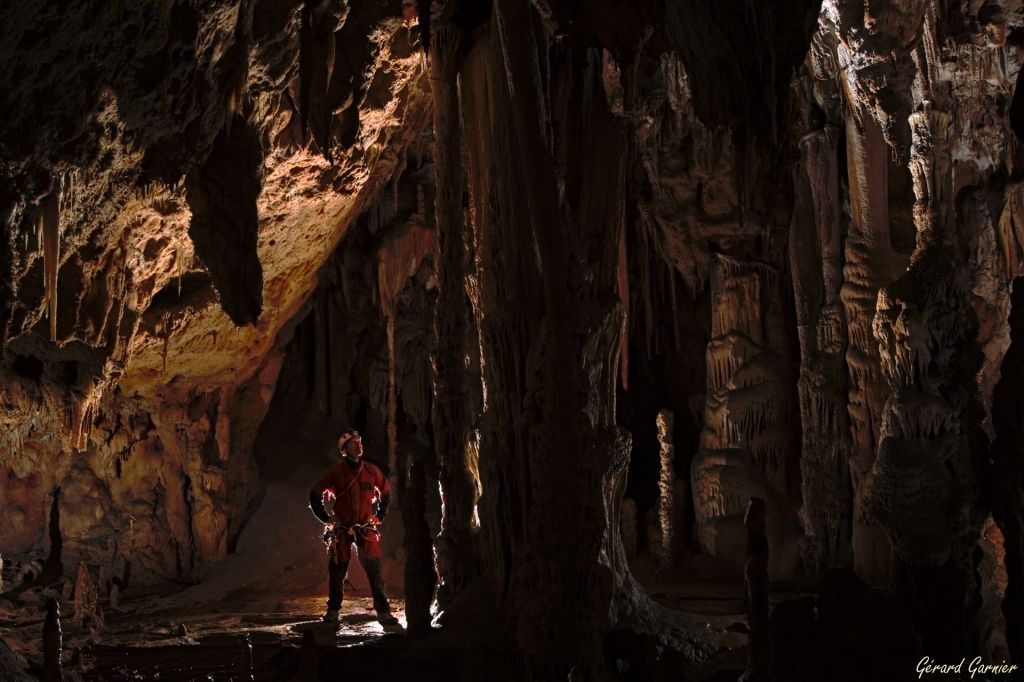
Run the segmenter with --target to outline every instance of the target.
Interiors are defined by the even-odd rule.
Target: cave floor
[[[324,606],[324,595],[274,600],[262,595],[239,593],[219,601],[203,603],[181,602],[176,595],[140,595],[124,600],[116,611],[104,603],[105,626],[99,631],[77,628],[70,608],[62,614],[65,679],[100,680],[244,680],[249,658],[246,642],[251,643],[252,680],[333,679],[341,669],[348,674],[360,670],[374,673],[377,679],[402,679],[414,673],[418,680],[453,680],[452,668],[466,652],[457,634],[440,631],[424,640],[410,640],[404,634],[405,618],[402,599],[392,599],[392,607],[401,624],[385,628],[377,623],[369,595],[360,589],[347,596],[338,626],[318,622]],[[746,625],[742,583],[728,582],[666,582],[649,585],[651,595],[662,604],[706,622],[710,629],[730,633],[721,663],[728,670],[741,671],[745,656]],[[46,590],[30,590],[11,600],[7,594],[0,601],[0,638],[35,667],[41,666],[41,638]],[[790,598],[803,591],[784,588],[773,594],[773,601]],[[303,652],[303,635],[310,631],[316,643],[315,652]],[[320,677],[303,678],[301,670],[310,665],[320,669]]]
[[[178,610],[161,597],[141,598],[123,603],[118,610],[104,608],[105,626],[99,630],[77,628],[71,611],[62,614],[65,676],[86,680],[218,680],[241,679],[249,657],[246,642],[251,643],[252,674],[255,680],[299,679],[303,656],[300,652],[304,633],[312,632],[319,657],[359,660],[362,666],[380,656],[393,656],[408,648],[404,632],[405,619],[401,600],[392,600],[393,610],[401,624],[385,628],[378,624],[369,596],[347,598],[338,625],[320,623],[324,601],[322,597],[282,600],[271,608],[252,609],[238,604],[210,604]],[[10,648],[35,665],[41,665],[42,603],[47,595],[45,591],[21,594],[15,606],[10,599],[0,602],[0,635]]]
[[[464,666],[476,666],[473,639],[481,633],[440,629],[423,639],[406,638],[399,562],[386,562],[393,611],[402,624],[385,629],[377,623],[361,568],[350,569],[341,622],[337,627],[318,622],[325,606],[326,580],[323,551],[304,505],[311,470],[270,481],[260,505],[232,553],[202,582],[175,593],[147,593],[133,585],[114,610],[106,599],[99,601],[106,623],[96,631],[75,626],[73,604],[55,592],[36,588],[0,595],[0,638],[37,671],[41,671],[43,615],[47,595],[61,600],[65,679],[100,680],[218,680],[249,679],[243,668],[250,658],[245,641],[250,642],[253,680],[331,679],[363,671],[380,680],[413,678],[421,682],[459,679]],[[742,670],[746,652],[745,588],[740,572],[704,558],[692,557],[681,573],[664,576],[646,553],[633,562],[633,573],[657,603],[687,615],[697,636],[715,641],[717,671],[732,679]],[[773,602],[814,591],[807,586],[774,584]],[[467,619],[485,630],[490,612],[480,611]],[[305,632],[312,632],[316,651],[301,651]],[[302,675],[309,667],[320,672]]]

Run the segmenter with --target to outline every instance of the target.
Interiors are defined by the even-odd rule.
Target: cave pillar
[[[886,530],[892,549],[892,582],[928,649],[948,651],[954,657],[984,650],[978,639],[979,582],[975,557],[983,519],[976,502],[977,490],[972,450],[982,438],[981,425],[984,415],[976,380],[982,357],[978,342],[978,322],[972,303],[972,276],[948,207],[952,204],[951,162],[948,147],[950,115],[925,108],[910,115],[912,142],[909,164],[915,193],[914,218],[918,240],[907,273],[880,291],[873,330],[880,349],[881,367],[892,390],[882,414],[878,455],[872,471],[872,486],[864,502],[869,517]],[[957,219],[968,222],[981,200],[967,193]]]
[[[846,353],[848,372],[848,411],[853,441],[849,465],[853,494],[853,513],[852,536],[854,570],[868,584],[884,584],[888,576],[888,541],[882,529],[871,524],[864,514],[864,497],[871,484],[871,473],[879,437],[882,409],[890,390],[881,373],[878,345],[871,332],[879,288],[889,282],[892,254],[889,231],[887,174],[889,151],[881,126],[869,112],[859,118],[850,111],[846,117],[847,169],[849,182],[851,221],[846,240],[841,297],[847,323],[849,341]]]
[[[629,456],[629,438],[615,425],[615,398],[624,315],[616,284],[619,237],[624,224],[626,139],[624,128],[611,112],[603,89],[601,55],[567,36],[555,41],[528,1],[498,0],[488,31],[477,34],[462,66],[462,93],[473,223],[480,262],[477,307],[485,401],[480,444],[482,549],[488,583],[496,593],[515,653],[518,680],[601,679],[609,673],[605,645],[619,611],[612,607],[629,574],[619,531],[622,492]]]
[[[1024,449],[1024,403],[1019,398],[1020,383],[1024,378],[1024,287],[1018,279],[1014,288],[1009,323],[1011,331],[1011,344],[1000,367],[1001,377],[995,388],[993,398],[993,423],[997,436],[992,446],[993,515],[1003,534],[1007,580],[1002,608],[1006,624],[1006,639],[1012,662],[1020,665],[1024,660],[1024,491],[1024,459],[1019,455]]]
[[[694,502],[696,539],[705,553],[733,560],[741,566],[746,554],[746,536],[743,524],[746,502],[751,497],[761,497],[767,501],[768,533],[772,545],[773,575],[791,574],[797,569],[799,532],[789,490],[792,458],[797,449],[793,446],[787,372],[779,350],[784,344],[771,320],[779,311],[781,293],[777,270],[766,263],[718,254],[711,270],[712,322],[711,339],[706,350],[707,392],[705,403],[705,425],[701,432],[700,447],[690,467]]]
[[[840,239],[840,204],[838,178],[838,148],[839,130],[831,126],[805,135],[800,144],[801,156],[800,171],[796,180],[796,195],[789,242],[801,363],[798,386],[802,434],[801,465],[803,500],[806,513],[806,532],[805,562],[812,573],[844,563],[849,548],[849,458],[851,451],[850,425],[847,410],[845,363],[847,328],[839,293],[842,282]]]
[[[477,502],[479,487],[472,455],[470,401],[467,389],[467,364],[470,309],[465,290],[468,233],[464,219],[462,145],[458,90],[458,74],[461,45],[461,29],[453,22],[454,2],[433,2],[429,56],[433,102],[434,148],[434,165],[436,180],[436,220],[439,244],[439,261],[437,265],[439,292],[435,313],[436,353],[434,360],[435,407],[432,422],[436,449],[440,464],[440,481],[442,493],[442,527],[436,542],[443,585],[441,596],[446,599],[465,589],[479,571]]]

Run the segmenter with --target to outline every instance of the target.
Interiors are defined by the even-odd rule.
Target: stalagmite
[[[438,577],[435,571],[435,562],[430,530],[426,517],[427,508],[426,499],[427,486],[425,456],[407,453],[406,458],[416,459],[401,471],[408,471],[408,480],[399,480],[403,490],[402,507],[402,520],[405,533],[403,545],[406,551],[405,562],[405,608],[408,634],[413,637],[421,637],[431,632],[431,605],[433,604]]]
[[[310,630],[306,630],[302,636],[300,651],[300,679],[304,682],[314,682],[320,679],[319,672],[319,654],[314,633]]]
[[[63,678],[63,674],[61,658],[62,650],[62,633],[60,619],[59,604],[55,598],[49,597],[46,601],[46,614],[43,629],[43,672],[42,679],[46,682],[60,682]]]
[[[659,554],[662,571],[670,571],[676,558],[674,550],[674,535],[676,531],[674,523],[676,512],[673,506],[673,491],[675,478],[673,437],[674,427],[674,416],[670,410],[660,410],[657,415],[657,433],[660,446],[660,463],[658,513],[660,530],[660,550]]]
[[[80,562],[75,585],[74,597],[75,601],[74,616],[75,623],[80,629],[84,629],[87,624],[96,629],[103,627],[103,621],[98,601],[98,592],[95,584],[85,563]]]
[[[251,635],[247,633],[240,638],[240,648],[237,666],[237,679],[247,682],[254,680],[253,669],[253,653]]]
[[[771,667],[771,649],[772,645],[769,616],[769,602],[770,592],[768,568],[769,558],[769,544],[766,532],[766,505],[763,499],[753,496],[749,501],[744,520],[747,539],[747,559],[744,571],[749,632],[748,658],[745,671],[740,678],[740,682],[760,682],[774,679]]]

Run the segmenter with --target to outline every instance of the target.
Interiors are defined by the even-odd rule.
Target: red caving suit
[[[364,523],[374,514],[381,499],[390,495],[390,486],[387,478],[377,466],[362,459],[356,469],[343,459],[332,465],[314,486],[312,491],[318,495],[328,494],[335,499],[333,510],[340,537],[342,528]],[[353,540],[358,543],[360,553],[364,552],[367,558],[381,558],[380,537],[375,531],[362,536],[357,533],[346,542],[343,537],[337,543],[338,561],[348,563],[351,558],[351,545]]]

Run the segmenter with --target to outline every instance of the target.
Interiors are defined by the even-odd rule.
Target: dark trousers
[[[357,542],[355,552],[370,584],[374,607],[378,614],[391,611],[386,596],[382,568],[382,562],[380,558],[367,557]],[[327,604],[327,609],[340,609],[342,603],[344,591],[344,584],[347,574],[349,562],[345,561],[336,561],[329,559],[328,563],[329,575],[329,598]]]

